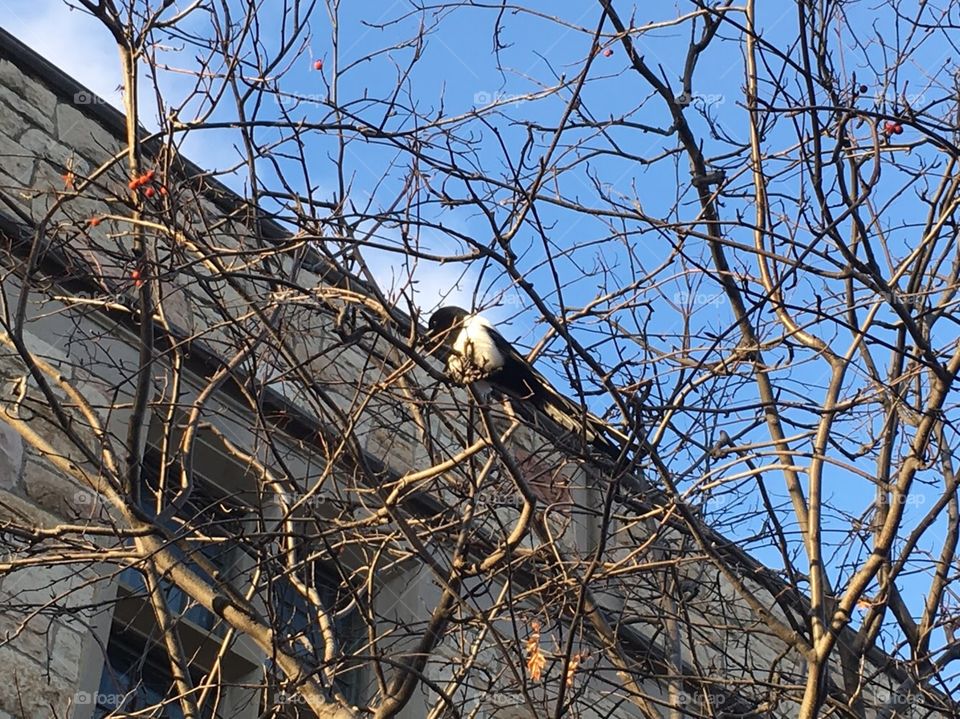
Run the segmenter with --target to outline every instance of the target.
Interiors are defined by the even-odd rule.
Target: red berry
[[[323,69],[323,59],[319,59],[315,61],[313,65],[315,70],[319,71]]]
[[[93,217],[88,220],[88,225],[91,227],[95,227],[100,224],[101,220],[101,218],[97,217]]]
[[[896,135],[902,134],[903,130],[902,124],[898,123],[894,123],[892,129],[893,134],[898,134]]]
[[[128,187],[130,190],[134,190],[138,188],[140,184],[139,178],[134,178],[128,183]]]
[[[147,187],[144,189],[144,193],[145,197],[150,198],[155,194],[155,191],[153,187]]]
[[[142,176],[142,180],[144,183],[152,181],[155,175],[155,171],[151,169]]]
[[[604,50],[603,54],[605,57],[609,57],[613,55],[614,53],[613,49],[607,48],[608,49]]]
[[[137,269],[135,269],[130,272],[131,279],[137,280],[140,279],[141,275],[140,271]]]
[[[162,185],[161,185],[159,189],[159,191],[160,195],[165,196],[166,196],[168,192],[166,187]]]

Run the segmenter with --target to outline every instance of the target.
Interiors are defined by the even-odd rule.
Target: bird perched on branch
[[[614,458],[619,456],[620,450],[608,437],[609,428],[604,422],[558,392],[543,375],[537,372],[515,348],[484,318],[455,306],[447,306],[436,311],[427,323],[433,351],[442,346],[447,349],[446,374],[451,380],[462,385],[473,384],[483,391],[488,387],[532,406],[566,430],[584,439]]]

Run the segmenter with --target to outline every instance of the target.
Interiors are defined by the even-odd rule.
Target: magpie
[[[614,458],[619,457],[620,451],[607,436],[607,427],[602,421],[559,393],[544,376],[537,372],[515,348],[483,317],[455,306],[446,306],[437,310],[429,319],[428,328],[432,351],[445,347],[447,351],[446,374],[453,382],[463,385],[472,384],[485,393],[489,387],[510,397],[530,404],[564,429],[582,437]]]

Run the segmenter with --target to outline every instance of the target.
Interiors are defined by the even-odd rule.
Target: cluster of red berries
[[[888,138],[892,135],[899,135],[903,133],[903,127],[899,122],[887,120],[883,126],[883,132]]]
[[[129,189],[134,191],[142,187],[143,195],[147,198],[152,198],[158,191],[160,195],[166,195],[167,191],[166,187],[162,185],[155,187],[153,182],[155,175],[155,170],[149,170],[141,175],[132,179],[128,184]]]

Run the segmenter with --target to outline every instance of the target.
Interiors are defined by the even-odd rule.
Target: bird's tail
[[[587,442],[601,450],[613,459],[619,459],[629,439],[601,419],[565,397],[554,392],[545,392],[537,403],[540,410],[554,422],[572,434],[584,438]]]

